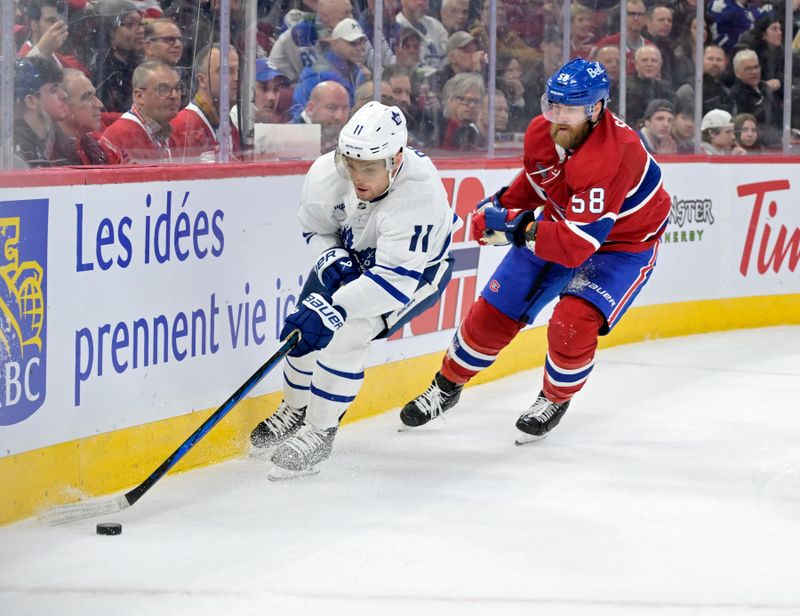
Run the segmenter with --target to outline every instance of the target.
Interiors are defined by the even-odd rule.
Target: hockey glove
[[[532,231],[535,236],[535,214],[532,210],[508,209],[501,206],[499,199],[508,187],[504,187],[494,195],[485,199],[478,204],[472,218],[472,235],[481,245],[504,245],[512,243],[518,246],[525,245],[528,240],[525,232]]]
[[[360,269],[355,261],[345,249],[341,248],[331,248],[320,255],[316,263],[314,268],[320,282],[325,286],[328,293],[332,294],[341,286],[346,284],[359,277],[361,273]]]
[[[325,348],[330,342],[335,332],[344,325],[346,318],[346,313],[342,308],[332,305],[330,295],[321,293],[312,293],[303,300],[286,318],[285,323],[280,335],[280,339],[285,339],[296,329],[300,331],[301,337],[296,346],[289,352],[289,356],[298,357]]]

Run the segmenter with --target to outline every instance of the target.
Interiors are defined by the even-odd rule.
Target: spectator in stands
[[[657,47],[650,45],[645,45],[637,50],[635,54],[635,71],[628,79],[626,97],[626,122],[633,127],[643,118],[648,103],[655,99],[666,99],[672,101],[674,94],[668,83],[658,77],[661,67],[661,55]]]
[[[764,153],[766,149],[760,139],[757,119],[751,114],[745,113],[741,113],[733,118],[734,137],[736,144],[742,148],[747,154],[759,154]]]
[[[527,29],[525,24],[514,18],[521,14],[530,14],[537,10],[526,0],[523,4],[509,0],[496,3],[497,12],[496,17],[497,28],[496,37],[497,53],[508,53],[517,58],[523,68],[523,74],[528,74],[533,70],[534,64],[542,59],[542,53],[539,48],[529,45],[519,32],[521,28]],[[490,2],[484,2],[480,20],[476,21],[470,31],[479,39],[481,49],[489,49],[489,12]]]
[[[674,0],[671,4],[673,11],[673,32],[678,34],[688,32],[692,20],[696,19],[696,0]]]
[[[467,72],[471,72],[483,74],[487,64],[487,55],[479,46],[477,39],[470,33],[463,31],[453,33],[448,39],[447,46],[447,63],[436,72],[436,83],[443,85],[456,74]]]
[[[146,22],[144,26],[144,54],[145,60],[158,60],[174,67],[178,66],[183,53],[184,45],[182,32],[175,22],[167,17]]]
[[[364,82],[356,88],[355,95],[355,104],[352,108],[351,114],[358,110],[365,104],[373,100],[377,100],[374,96],[374,82],[370,80]],[[394,105],[396,104],[391,94],[391,88],[386,80],[382,80],[380,84],[380,102],[387,105]]]
[[[702,110],[704,114],[713,109],[723,109],[730,113],[734,111],[735,103],[729,89],[723,84],[722,79],[727,63],[727,56],[722,48],[714,44],[710,44],[705,47],[703,58],[703,71]],[[684,84],[676,91],[676,99],[686,106],[694,108],[694,86],[693,82]]]
[[[408,27],[416,30],[422,38],[420,62],[437,70],[444,64],[448,38],[447,30],[437,19],[427,14],[429,10],[429,0],[401,0],[401,11],[396,17],[396,22],[403,28]]]
[[[275,42],[269,54],[269,58],[279,71],[290,79],[293,83],[298,80],[303,69],[312,65],[327,49],[322,43],[327,41],[335,26],[343,20],[353,16],[350,0],[319,0],[316,5],[316,13],[306,15],[302,21],[281,34]]]
[[[676,61],[675,52],[676,38],[673,34],[673,10],[667,6],[656,4],[648,9],[647,27],[644,36],[652,41],[661,53],[662,61],[661,78],[669,83],[672,88],[677,88],[681,83],[675,83],[675,67]]]
[[[671,133],[675,114],[673,103],[665,99],[654,99],[648,104],[644,116],[643,126],[637,133],[645,147],[651,154],[675,154],[677,150],[677,144]]]
[[[612,46],[608,45],[598,48],[595,52],[595,60],[601,63],[605,67],[610,83],[610,99],[608,105],[609,109],[614,113],[618,113],[618,102],[620,98],[620,84],[619,80],[620,74],[620,51],[618,46]]]
[[[674,25],[673,30],[676,34],[676,39],[674,47],[675,53],[675,64],[673,68],[673,83],[676,88],[686,83],[693,84],[695,73],[695,56],[697,25],[697,21],[694,17],[690,22],[689,28],[685,31],[681,31]],[[710,38],[708,28],[708,24],[704,22],[704,28],[702,34],[702,43],[704,48]]]
[[[338,134],[349,118],[350,110],[350,96],[347,90],[339,83],[335,81],[324,81],[314,87],[304,109],[293,119],[293,123],[319,124],[321,128],[321,153],[330,152],[337,147]]]
[[[730,113],[724,110],[714,109],[705,114],[701,122],[702,138],[701,148],[704,153],[715,155],[737,155],[746,154],[745,150],[738,146],[734,140],[734,127]]]
[[[442,0],[440,12],[440,21],[450,35],[456,32],[466,30],[468,24],[470,8],[469,7],[469,0]]]
[[[784,78],[784,65],[783,32],[781,22],[771,16],[767,16],[760,19],[751,29],[740,36],[740,42],[756,52],[761,66],[761,77],[772,91],[779,92]]]
[[[711,24],[712,42],[723,48],[726,53],[731,53],[733,46],[737,44],[741,35],[752,27],[756,21],[772,13],[772,7],[768,2],[761,5],[740,0],[716,0],[713,2],[709,2],[706,11],[706,18]]]
[[[64,15],[59,13],[59,8],[64,6],[63,0],[29,0],[26,11],[28,30],[30,37],[20,48],[17,55],[23,57],[30,55],[37,55],[49,59],[55,60],[58,66],[62,66],[57,54],[67,40],[68,34],[68,26],[64,19]]]
[[[505,134],[508,130],[509,113],[507,100],[502,91],[496,91],[495,96],[495,136]],[[474,144],[476,148],[485,148],[488,142],[489,132],[489,92],[484,94],[483,100],[476,124],[480,136]]]
[[[51,60],[35,56],[17,59],[15,63],[14,78],[14,153],[32,167],[51,166],[51,156],[54,137],[53,123],[46,109],[57,109],[64,105],[64,94],[60,87],[63,76],[61,69]]]
[[[382,66],[386,68],[397,64],[394,50],[401,28],[395,19],[400,7],[400,0],[383,0],[383,29],[381,41]],[[374,66],[374,51],[375,43],[374,39],[375,5],[376,0],[367,0],[367,8],[358,16],[358,21],[367,38],[365,45],[366,56],[365,61],[366,66],[370,67]]]
[[[194,161],[213,162],[219,159],[220,145],[217,134],[219,122],[220,82],[221,52],[218,44],[212,44],[199,52],[195,60],[194,70],[197,87],[193,100],[170,121],[173,131],[172,135],[175,145],[174,153],[184,161]],[[229,103],[231,107],[235,104],[238,94],[239,57],[235,48],[231,47],[228,52],[229,74]],[[231,125],[229,151],[236,154],[241,148],[238,129]]]
[[[289,79],[284,75],[266,58],[258,58],[256,61],[254,95],[254,121],[266,123],[284,123],[287,119],[282,116],[279,107],[282,88],[288,87]]]
[[[534,97],[528,95],[522,81],[522,68],[517,59],[506,53],[498,54],[496,72],[497,76],[496,91],[502,93],[505,100],[508,117],[506,121],[508,132],[524,132],[531,119],[537,114],[540,108],[539,101],[530,100]]]
[[[126,162],[121,151],[100,135],[102,103],[96,96],[96,89],[88,78],[79,69],[65,69],[62,86],[67,96],[67,113],[65,119],[59,123],[64,138],[56,141],[54,157],[63,161],[64,165],[112,165]]]
[[[445,122],[441,145],[443,149],[460,150],[473,149],[480,141],[480,133],[476,124],[485,92],[483,80],[480,75],[473,73],[461,73],[456,75],[445,84],[443,91],[443,117]]]
[[[562,52],[563,46],[563,34],[557,28],[545,28],[541,45],[541,56],[530,65],[530,69],[526,72],[524,63],[520,61],[523,76],[530,119],[541,112],[541,98],[545,91],[546,82],[563,64]],[[498,52],[499,58],[508,52]],[[512,52],[512,56],[517,57]]]
[[[133,90],[132,77],[144,45],[144,30],[141,16],[133,3],[128,0],[106,0],[98,6],[98,10],[105,21],[105,27],[110,36],[108,47],[103,48],[95,81],[98,85],[98,96],[103,103],[107,111],[122,112],[131,107]]]
[[[422,51],[422,47],[423,37],[418,31],[412,28],[401,28],[396,44],[393,50],[396,58],[396,65],[401,66],[412,72],[419,70],[425,78],[435,73],[435,69],[424,65],[420,59]]]
[[[586,58],[590,57],[594,44],[594,32],[592,26],[592,21],[594,14],[593,10],[575,1],[571,6],[571,27],[570,31],[571,45],[570,58],[582,57]]]
[[[394,100],[396,105],[400,106],[406,116],[407,116],[412,103],[411,97],[412,91],[412,87],[410,73],[404,67],[394,66],[386,69],[383,74],[384,81],[388,84],[390,89],[389,93]]]
[[[693,108],[684,105],[678,102],[672,128],[672,136],[676,143],[678,154],[693,154],[695,149],[694,132],[695,129]]]
[[[738,113],[749,113],[755,116],[762,131],[762,136],[767,147],[779,146],[781,139],[782,112],[773,90],[761,78],[761,67],[756,53],[748,48],[737,53],[733,58],[734,72],[736,78],[730,92]]]
[[[627,37],[627,48],[626,52],[627,66],[627,74],[630,75],[635,72],[635,53],[641,48],[646,45],[652,45],[653,42],[643,36],[642,32],[646,23],[646,13],[645,4],[640,0],[627,0],[627,7],[626,29]],[[616,33],[603,38],[596,43],[596,48],[604,47],[609,45],[619,47],[621,38],[620,33]]]
[[[149,61],[139,65],[134,71],[132,83],[134,103],[131,108],[105,130],[103,137],[117,148],[132,162],[172,162],[175,143],[171,135],[172,131],[170,121],[178,114],[183,86],[177,71],[169,65],[159,61]]]
[[[355,102],[355,88],[369,77],[369,73],[364,66],[366,36],[357,21],[352,18],[346,18],[337,24],[330,36],[330,49],[311,66],[303,69],[293,95],[294,108],[304,108],[314,86],[323,81],[335,81],[343,85],[350,95],[351,107]]]

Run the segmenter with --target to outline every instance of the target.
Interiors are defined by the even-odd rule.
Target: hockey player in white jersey
[[[449,253],[452,232],[461,224],[452,211],[439,174],[428,156],[407,147],[407,124],[400,109],[372,101],[357,111],[340,132],[337,150],[317,158],[305,178],[298,215],[306,242],[317,257],[294,312],[287,316],[281,339],[297,328],[302,338],[284,362],[284,399],[278,409],[250,433],[254,448],[274,448],[270,478],[275,479],[317,472],[317,465],[329,457],[339,422],[362,385],[370,341],[390,335],[436,302],[451,277],[452,263]]]

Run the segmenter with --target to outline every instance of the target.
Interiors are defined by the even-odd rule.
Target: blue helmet
[[[596,102],[603,101],[603,109],[607,105],[610,89],[610,81],[604,66],[598,62],[591,62],[582,58],[576,58],[567,62],[553,75],[547,81],[545,96],[548,102],[563,105],[593,107]]]

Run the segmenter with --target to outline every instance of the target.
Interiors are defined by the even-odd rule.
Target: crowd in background
[[[354,110],[379,92],[383,102],[400,106],[408,120],[410,145],[441,155],[485,151],[489,135],[489,90],[495,91],[495,143],[519,146],[529,120],[539,113],[546,80],[564,61],[563,6],[559,0],[497,0],[496,82],[488,84],[488,0],[384,0],[380,50],[381,81],[377,88],[372,80],[376,45],[374,0],[257,0],[255,83],[252,92],[241,92],[244,40],[244,0],[231,0],[228,87],[232,121],[228,149],[236,160],[255,157],[239,124],[243,102],[253,101],[255,123],[319,125],[321,153],[334,149],[338,132]],[[219,0],[16,0],[14,91],[14,149],[20,167],[106,164],[219,161],[218,135],[220,100]],[[695,67],[696,0],[626,0],[626,92],[620,93],[620,7],[605,0],[575,1],[571,4],[570,55],[602,61],[612,81],[610,107],[617,114],[624,94],[625,121],[638,131],[647,148],[655,154],[695,153],[695,121],[701,122],[701,151],[710,154],[750,154],[780,150],[785,88],[794,84],[784,84],[784,6],[738,0],[711,0],[705,8],[703,67]],[[701,118],[695,118],[695,69],[702,69]],[[800,49],[800,1],[794,0],[793,49]],[[792,107],[791,125],[800,129],[800,100]],[[800,59],[793,59],[793,83],[800,75]]]

